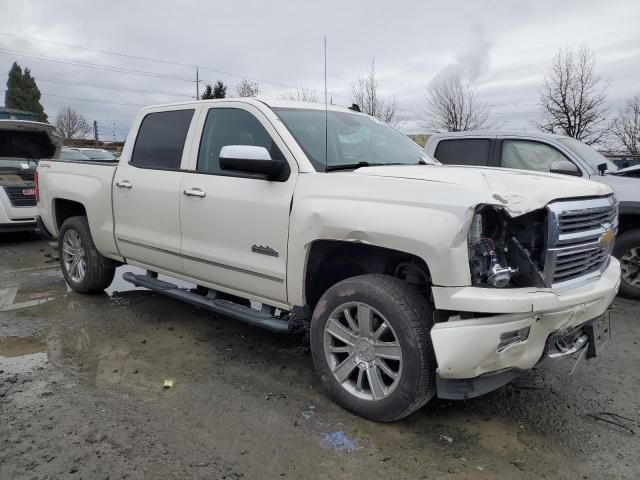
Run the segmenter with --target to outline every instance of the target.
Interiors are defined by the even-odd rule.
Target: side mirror
[[[263,175],[269,180],[275,180],[280,179],[285,170],[288,165],[286,161],[281,159],[272,159],[267,149],[259,146],[239,145],[228,145],[222,147],[219,156],[220,167],[222,170]]]
[[[577,176],[581,176],[580,172],[578,168],[575,164],[568,160],[557,160],[551,164],[549,171],[552,173]]]
[[[608,167],[607,163],[602,163],[597,165],[597,168],[600,174],[600,175],[604,176],[606,171],[607,171]]]

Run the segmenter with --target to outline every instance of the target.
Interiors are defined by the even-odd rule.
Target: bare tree
[[[256,81],[251,81],[244,78],[236,87],[237,92],[239,97],[254,97],[259,95],[260,91],[260,84]]]
[[[437,79],[429,86],[424,110],[423,121],[426,128],[435,132],[476,130],[491,127],[488,123],[489,108],[486,103],[481,102],[477,98],[475,90],[469,82],[464,82],[457,73]]]
[[[312,90],[302,87],[303,88],[296,89],[295,92],[288,92],[280,96],[285,100],[295,100],[309,102],[314,102],[314,103],[319,101],[319,97],[316,91]]]
[[[610,132],[627,151],[629,154],[636,155],[640,154],[640,96],[636,95],[633,99],[628,101],[626,107],[619,114],[612,123],[610,128]]]
[[[352,95],[352,102],[356,104],[360,107],[361,111],[377,118],[387,123],[395,123],[397,112],[397,100],[394,98],[388,101],[381,100],[378,95],[378,84],[375,71],[375,59],[372,59],[371,66],[364,76],[360,78],[351,85]]]
[[[548,132],[564,134],[590,144],[598,142],[606,132],[604,125],[606,118],[606,83],[594,73],[595,61],[595,55],[583,44],[575,54],[571,49],[561,48],[553,59],[551,69],[545,75],[542,89],[540,93],[540,104],[543,110],[543,120],[535,124],[540,130]]]
[[[65,142],[66,141],[72,139],[86,137],[91,131],[91,126],[84,116],[70,107],[64,107],[58,114],[56,118],[55,125],[62,135]]]

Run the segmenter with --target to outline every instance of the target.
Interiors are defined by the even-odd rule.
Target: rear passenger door
[[[441,140],[438,144],[434,153],[435,158],[444,164],[456,165],[479,166],[497,166],[497,162],[494,159],[493,145],[495,141],[490,137],[474,137],[472,138],[454,138]]]
[[[113,207],[115,219],[115,234],[119,252],[128,262],[152,269],[180,273],[184,270],[180,252],[181,239],[179,210],[180,202],[180,187],[183,175],[181,170],[182,160],[189,154],[184,150],[192,133],[191,125],[195,114],[194,108],[176,108],[172,110],[147,113],[142,119],[129,161],[121,161],[116,171],[113,186]]]

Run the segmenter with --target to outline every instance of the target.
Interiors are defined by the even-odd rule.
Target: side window
[[[177,110],[173,111],[151,113],[145,116],[141,124],[135,143],[131,160],[132,165],[148,168],[165,169],[179,169],[187,133],[195,110]]]
[[[501,157],[501,166],[507,168],[530,170],[545,172],[549,172],[552,163],[561,160],[568,160],[568,158],[555,148],[543,143],[533,141],[511,140],[506,140],[502,142]]]
[[[435,158],[444,164],[482,166],[487,166],[489,163],[489,155],[491,139],[455,139],[453,140],[444,140],[439,143],[434,154]]]
[[[252,114],[244,110],[231,108],[212,108],[208,112],[203,131],[198,156],[197,171],[209,173],[223,173],[219,164],[219,155],[222,147],[229,145],[244,145],[265,147],[273,159],[284,159],[281,152],[266,130]]]

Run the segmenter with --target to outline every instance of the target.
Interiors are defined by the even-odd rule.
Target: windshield
[[[583,160],[586,162],[591,169],[593,174],[598,174],[598,165],[605,163],[607,166],[607,173],[615,172],[619,169],[613,162],[609,160],[593,148],[576,139],[568,137],[563,137],[559,141],[570,149]]]
[[[115,160],[115,157],[109,152],[102,150],[82,150],[79,152],[87,157],[92,160],[101,160],[110,161]]]
[[[63,160],[89,160],[89,157],[80,152],[75,150],[71,150],[63,149],[61,152],[60,158]]]
[[[274,110],[301,147],[318,172],[342,166],[376,165],[395,164],[414,165],[421,163],[437,164],[438,162],[426,154],[415,142],[386,124],[370,116],[354,113],[327,111],[327,141],[325,146],[325,111],[310,109],[274,108]]]

